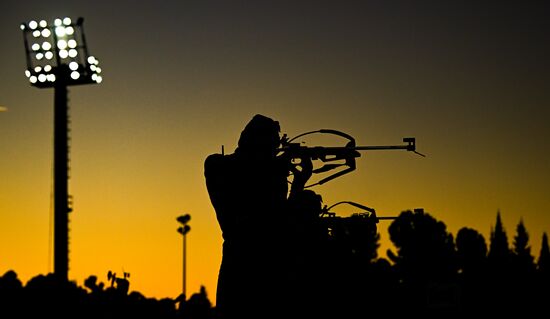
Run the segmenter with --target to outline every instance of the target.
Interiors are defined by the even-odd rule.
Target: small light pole
[[[186,236],[188,232],[189,232],[191,228],[190,227],[187,223],[189,222],[191,217],[189,214],[179,216],[176,220],[183,226],[178,227],[177,231],[182,235],[183,239],[183,283],[182,292],[186,299],[187,298],[186,291]]]

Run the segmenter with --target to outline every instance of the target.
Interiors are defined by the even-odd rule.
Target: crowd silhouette
[[[0,318],[178,318],[201,319],[296,318],[362,318],[378,316],[389,318],[446,318],[495,317],[512,314],[527,317],[548,313],[546,303],[550,298],[550,251],[547,234],[543,233],[540,251],[536,259],[531,251],[530,237],[522,219],[518,223],[511,244],[498,211],[488,242],[479,231],[466,227],[460,228],[455,236],[448,231],[444,223],[421,209],[403,211],[389,224],[388,233],[394,248],[386,252],[387,259],[379,256],[380,234],[378,221],[367,215],[356,214],[346,217],[323,217],[321,195],[303,187],[313,172],[310,158],[300,158],[297,165],[288,158],[276,156],[279,145],[279,123],[259,114],[244,128],[235,154],[211,154],[204,163],[207,188],[221,228],[224,241],[215,306],[209,299],[205,288],[189,297],[155,299],[131,290],[128,272],[120,277],[109,271],[107,286],[93,275],[84,280],[84,288],[51,274],[35,276],[24,285],[12,269],[0,276]],[[287,179],[289,175],[294,176],[290,188]]]

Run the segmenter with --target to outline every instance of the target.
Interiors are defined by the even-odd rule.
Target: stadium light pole
[[[191,217],[189,214],[179,216],[176,220],[183,226],[178,227],[177,231],[182,235],[183,239],[183,275],[182,292],[186,299],[187,298],[186,291],[186,236],[188,232],[189,232],[191,228],[190,227],[187,223],[188,223]]]
[[[45,20],[33,20],[19,25],[23,33],[27,67],[25,73],[32,86],[40,88],[54,88],[54,214],[54,274],[61,279],[68,280],[69,260],[68,224],[69,220],[68,215],[72,210],[72,199],[68,191],[69,169],[69,145],[68,86],[102,83],[101,69],[97,59],[89,54],[83,28],[83,18],[78,18],[75,22],[69,17],[55,19],[52,23]]]

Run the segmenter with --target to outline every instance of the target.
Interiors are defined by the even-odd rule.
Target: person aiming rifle
[[[280,145],[280,127],[278,122],[259,114],[254,116],[241,133],[237,147],[233,154],[212,154],[207,157],[204,164],[204,171],[207,189],[222,232],[223,242],[222,260],[218,279],[216,308],[222,318],[261,318],[267,314],[285,316],[292,306],[289,302],[288,291],[292,283],[292,249],[292,236],[281,235],[291,224],[291,201],[303,187],[311,175],[311,160],[303,157],[300,165],[291,165],[287,159],[277,156]],[[287,178],[291,173],[295,177],[289,193]]]

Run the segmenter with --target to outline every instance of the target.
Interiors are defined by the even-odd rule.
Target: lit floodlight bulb
[[[41,66],[36,66],[34,69],[35,73],[37,73],[41,72],[42,69]]]
[[[95,64],[96,60],[94,56],[89,56],[87,60],[89,64]]]
[[[20,28],[23,32],[26,28],[26,26],[23,22],[20,26]]]
[[[49,51],[45,53],[45,55],[46,59],[50,60],[52,59],[54,55],[53,56],[53,52]]]
[[[56,79],[55,74],[48,74],[47,76],[47,80],[51,82],[55,82]]]
[[[47,42],[43,42],[42,47],[43,50],[47,51],[51,49],[51,43]]]
[[[25,74],[27,78],[28,76],[28,79],[31,75],[31,72],[29,70],[25,70]]]
[[[43,29],[41,33],[42,36],[46,38],[50,36],[51,35],[51,31],[50,30],[46,28],[47,29]]]
[[[70,18],[69,17],[65,17],[63,20],[63,24],[67,26],[71,25],[71,21],[72,22]]]
[[[80,73],[76,71],[72,71],[74,72],[71,72],[71,78],[75,80],[76,80],[80,77]]]
[[[35,21],[33,20],[29,22],[29,27],[33,30],[37,28],[38,27],[38,23]]]
[[[100,71],[102,71],[100,67],[96,67],[96,73],[98,73],[98,74],[102,72]]]
[[[33,37],[37,38],[41,36],[41,32],[38,30],[34,30],[32,34],[33,34]]]
[[[90,64],[90,70],[94,72],[96,72],[97,68],[97,66],[92,64],[91,66]]]
[[[40,52],[38,53],[37,53],[35,57],[36,57],[37,60],[41,60],[44,56],[44,54]]]
[[[101,76],[97,76],[96,81],[98,84],[102,82],[102,77]]]
[[[63,59],[67,58],[68,56],[69,55],[67,50],[60,50],[59,53],[59,57]]]
[[[73,35],[74,33],[74,28],[72,26],[68,26],[65,31],[67,35]]]
[[[52,70],[52,66],[51,65],[48,65],[44,66],[44,71],[46,72],[50,72]]]
[[[77,62],[73,61],[69,63],[69,68],[74,71],[76,71],[77,70],[79,66]]]
[[[41,20],[39,23],[39,26],[43,28],[47,27],[47,22],[45,20]]]
[[[59,26],[55,28],[55,32],[58,37],[62,37],[66,35],[65,28],[66,27],[60,26]]]
[[[38,79],[37,77],[33,75],[33,77],[32,75],[29,79],[30,82],[34,84],[35,83],[36,83]]]
[[[67,47],[67,41],[62,39],[60,40],[58,40],[57,45],[58,49],[63,50],[65,50]]]
[[[60,18],[56,18],[54,21],[54,25],[56,26],[60,26],[62,24],[62,20]]]
[[[69,48],[73,49],[77,47],[77,43],[76,40],[72,39],[70,39],[67,43]]]
[[[33,51],[37,51],[40,50],[40,45],[38,43],[34,43],[31,47]]]
[[[69,57],[74,58],[77,56],[77,50],[73,49],[70,49],[68,52]]]
[[[97,81],[97,79],[98,75],[94,73],[95,74],[92,74],[91,78],[93,81]]]
[[[47,80],[47,76],[44,74],[40,74],[38,77],[38,81],[41,82],[45,82]]]

